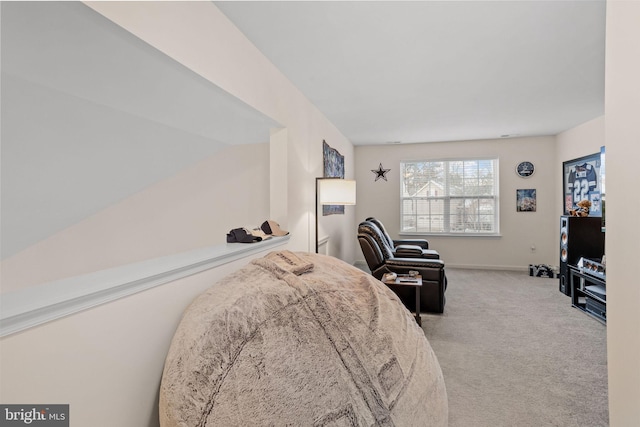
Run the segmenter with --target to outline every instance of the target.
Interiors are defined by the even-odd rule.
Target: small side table
[[[389,286],[394,287],[398,287],[409,286],[415,288],[415,297],[416,301],[415,306],[415,317],[417,324],[421,326],[420,307],[420,289],[422,285],[422,279],[421,275],[414,276],[412,277],[408,275],[399,275],[393,280],[386,280],[384,276],[383,277],[382,282]]]

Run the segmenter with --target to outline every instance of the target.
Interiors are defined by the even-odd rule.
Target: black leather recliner
[[[392,239],[381,222],[372,216],[364,220],[372,223],[377,226],[387,244],[387,245],[396,257],[407,258],[422,258],[439,259],[439,253],[434,250],[430,250],[428,241],[424,239],[406,239],[396,240]]]
[[[422,312],[443,313],[445,304],[445,292],[447,284],[444,262],[439,259],[417,258],[402,258],[395,256],[394,252],[390,249],[386,239],[380,229],[372,221],[363,221],[358,228],[358,239],[367,264],[373,276],[380,280],[385,273],[407,274],[412,270],[417,271],[422,277],[423,284],[420,290],[420,308]],[[405,306],[411,310],[415,307],[415,291],[408,287],[390,287],[400,298]]]

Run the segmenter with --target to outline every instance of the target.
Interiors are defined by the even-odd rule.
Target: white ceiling
[[[605,1],[402,1],[215,2],[224,14],[356,145],[379,144],[391,142],[423,142],[499,138],[504,135],[517,136],[553,135],[604,114]]]

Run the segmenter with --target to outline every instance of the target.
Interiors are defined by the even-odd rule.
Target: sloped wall
[[[23,287],[224,242],[225,232],[234,227],[254,225],[269,218],[270,155],[269,150],[270,128],[280,125],[79,2],[14,2],[2,4],[2,255],[2,291],[6,292]]]
[[[158,425],[157,396],[164,360],[172,335],[184,309],[197,294],[214,285],[217,280],[246,263],[245,259],[79,313],[1,339],[1,391],[3,403],[54,402],[70,403],[72,410],[72,424],[77,425],[138,427]],[[197,73],[286,128],[286,135],[279,134],[278,148],[266,152],[281,154],[270,158],[269,173],[263,181],[253,182],[251,160],[262,160],[263,151],[259,145],[249,155],[241,151],[244,162],[231,162],[229,158],[237,158],[231,152],[224,165],[205,161],[184,172],[185,185],[192,185],[203,176],[217,177],[210,167],[224,167],[219,172],[234,170],[232,174],[225,174],[226,178],[251,181],[256,187],[254,195],[259,194],[265,181],[270,189],[270,205],[278,204],[276,220],[292,234],[287,248],[294,250],[314,250],[314,178],[322,175],[322,139],[345,155],[346,178],[354,177],[354,155],[352,145],[228,20],[211,2],[97,2],[90,4],[93,8],[170,56],[190,66]],[[200,216],[200,223],[186,226],[195,234],[200,232],[211,238],[218,238],[219,234],[210,232],[206,226],[222,218],[221,213],[210,219],[205,209],[194,213],[198,205],[182,204],[190,193],[181,193],[180,176],[171,177],[156,194],[141,194],[144,203],[155,201],[190,211],[190,215]],[[356,242],[354,211],[348,209],[347,214],[326,226],[344,259],[351,263]],[[265,214],[249,207],[250,199],[241,206],[212,199],[203,203],[233,218],[233,223],[253,222]],[[231,183],[221,178],[210,184],[220,188]],[[139,250],[148,253],[158,241],[151,241]],[[182,223],[169,233],[180,235]],[[168,200],[161,195],[165,191],[172,194]]]
[[[212,156],[119,202],[109,206],[97,213],[33,245],[2,262],[2,292],[14,291],[30,286],[203,247],[226,243],[226,231],[238,227],[256,227],[269,217],[269,167],[268,162],[248,159],[269,159],[269,144],[240,145],[227,148]]]

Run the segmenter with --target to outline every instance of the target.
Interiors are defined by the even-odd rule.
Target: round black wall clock
[[[535,170],[535,167],[533,163],[528,161],[524,161],[519,163],[516,167],[516,172],[518,176],[525,178],[529,177],[534,174]]]

